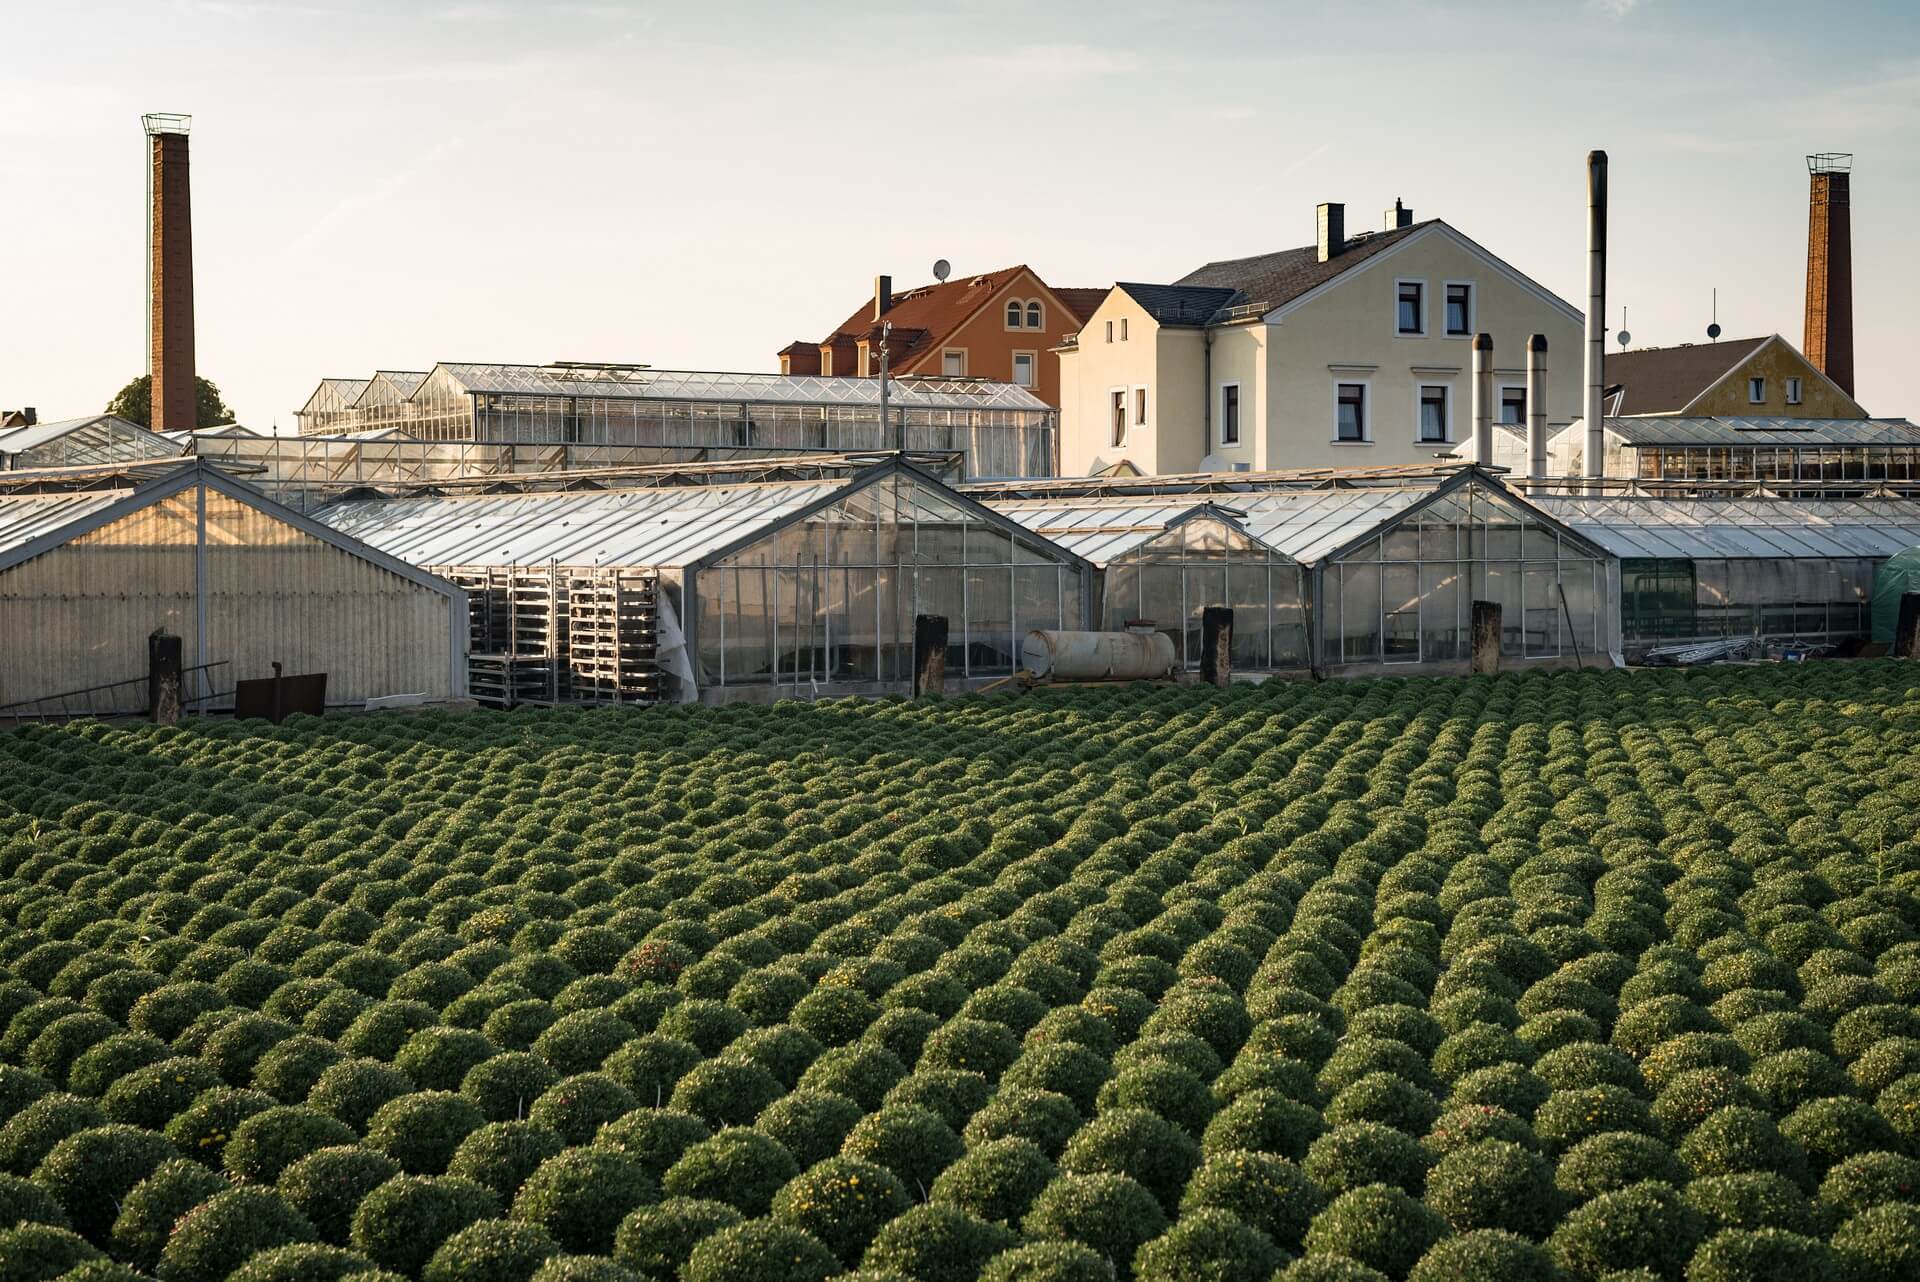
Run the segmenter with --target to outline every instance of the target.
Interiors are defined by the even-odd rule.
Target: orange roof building
[[[884,326],[888,372],[894,376],[977,378],[1023,385],[1050,406],[1060,406],[1059,358],[1050,350],[1081,329],[1108,292],[1103,288],[1051,288],[1029,267],[1022,265],[968,277],[958,277],[895,294],[890,276],[877,276],[873,295],[828,335],[817,341],[797,341],[778,352],[782,374],[878,377]]]

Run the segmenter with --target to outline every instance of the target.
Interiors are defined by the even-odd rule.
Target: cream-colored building
[[[1485,331],[1494,341],[1494,419],[1519,422],[1524,414],[1525,344],[1534,332],[1547,336],[1549,426],[1562,427],[1580,412],[1582,313],[1441,220],[1415,223],[1398,201],[1382,231],[1345,236],[1343,206],[1322,205],[1316,245],[1205,265],[1172,285],[1117,283],[1075,339],[1060,347],[1063,475],[1082,475],[1126,461],[1146,473],[1405,465],[1465,451],[1471,439],[1471,339]]]

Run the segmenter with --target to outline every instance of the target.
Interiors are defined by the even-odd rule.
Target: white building
[[[1494,419],[1520,422],[1524,412],[1526,342],[1536,332],[1548,339],[1549,424],[1563,426],[1580,413],[1582,317],[1579,311],[1440,219],[1416,223],[1397,201],[1382,231],[1346,236],[1343,205],[1321,205],[1315,245],[1205,265],[1170,285],[1119,283],[1074,340],[1057,349],[1062,369],[1062,473],[1079,476],[1125,460],[1146,473],[1416,464],[1456,450],[1470,441],[1471,340],[1483,331],[1494,339]]]

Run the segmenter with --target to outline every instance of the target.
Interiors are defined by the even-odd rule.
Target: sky
[[[6,106],[0,129],[0,407],[37,406],[43,420],[95,412],[146,364],[145,151],[141,112],[191,113],[198,362],[246,425],[285,432],[318,379],[450,361],[607,361],[702,369],[776,369],[779,347],[828,333],[889,272],[898,289],[925,282],[942,256],[962,275],[1025,262],[1056,286],[1174,279],[1204,262],[1311,243],[1316,202],[1345,201],[1349,228],[1372,227],[1398,196],[1421,218],[1439,216],[1577,306],[1584,301],[1585,152],[1611,154],[1610,327],[1624,304],[1635,347],[1704,340],[1715,288],[1724,334],[1802,337],[1808,152],[1852,151],[1858,393],[1873,414],[1920,416],[1920,259],[1903,230],[1920,204],[1920,5],[1756,0],[1538,0],[1510,3],[949,0],[935,4],[649,3],[162,0],[0,4]]]

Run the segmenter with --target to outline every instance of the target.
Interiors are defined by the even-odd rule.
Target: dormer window
[[[1017,330],[1023,328],[1023,308],[1021,303],[1017,300],[1006,303],[1006,329]]]
[[[1026,328],[1036,330],[1043,328],[1043,316],[1041,304],[1036,301],[1030,301],[1025,305]]]

